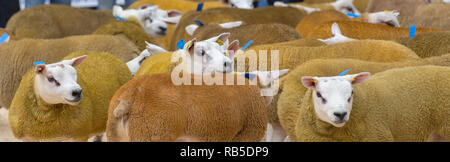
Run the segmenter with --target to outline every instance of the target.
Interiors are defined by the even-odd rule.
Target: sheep
[[[141,26],[135,22],[129,21],[123,22],[125,21],[116,21],[104,25],[100,27],[95,31],[91,34],[106,35],[116,35],[125,37],[134,43],[138,48],[141,51],[146,49],[146,43],[144,42],[148,42],[159,45],[165,43],[158,41],[161,39],[156,39],[153,37],[148,36]]]
[[[355,39],[375,39],[390,40],[404,37],[408,37],[410,29],[408,28],[398,28],[384,25],[365,23],[366,22],[346,21],[337,21],[335,22],[330,22],[324,23],[315,28],[314,31],[310,32],[307,36],[303,36],[304,38],[323,39],[327,38],[332,37],[331,28],[332,24],[336,23],[338,24],[343,35]],[[423,33],[440,31],[439,29],[429,28],[421,28],[417,27],[416,30],[416,34],[420,34]]]
[[[51,64],[40,64],[28,71],[23,77],[17,92],[13,99],[9,113],[9,120],[14,136],[19,139],[25,141],[87,141],[89,137],[103,133],[106,127],[107,115],[110,100],[117,89],[131,79],[131,74],[124,62],[112,55],[106,53],[92,52],[84,52],[83,51],[73,53],[65,57],[63,61]]]
[[[450,44],[449,46],[450,38],[450,32],[432,32],[420,34],[412,38],[407,37],[394,40],[392,40],[403,45],[409,48],[415,52],[418,56],[422,58],[434,56],[439,56],[445,54],[450,53]],[[325,40],[319,39],[318,40],[322,41],[327,44],[333,44],[351,41],[355,41],[355,39],[349,38],[343,35],[340,31],[339,27],[336,23],[332,25],[332,31],[335,36],[331,38]]]
[[[326,11],[315,12],[310,14],[304,17],[297,26],[296,29],[299,34],[303,36],[306,36],[314,30],[318,26],[324,23],[333,21],[358,21],[371,23],[376,24],[382,24],[391,26],[400,27],[397,17],[399,13],[394,11],[390,12],[384,12],[366,13],[362,14],[360,18],[350,18],[346,15],[334,10],[330,10]]]
[[[252,71],[252,67],[260,67],[259,63],[260,57],[268,59],[266,66],[271,67],[270,61],[271,55],[278,50],[279,56],[279,65],[280,69],[291,69],[311,59],[328,58],[352,58],[370,61],[381,62],[394,62],[414,58],[419,58],[415,53],[406,47],[392,41],[372,40],[363,40],[361,41],[355,41],[332,45],[312,47],[301,47],[279,46],[264,45],[256,46],[251,48],[243,54],[237,54],[234,62],[245,61],[245,67],[238,67],[234,69],[242,69],[236,71]],[[245,58],[258,58],[251,61]],[[238,63],[237,65],[241,66],[243,65]],[[263,52],[259,51],[263,49]]]
[[[198,2],[193,2],[185,0],[140,0],[136,2],[129,6],[130,9],[137,9],[141,7],[141,6],[154,5],[158,5],[160,9],[168,10],[172,9],[177,10],[183,13],[193,10],[197,10]],[[227,6],[222,3],[217,1],[218,2],[204,2],[203,7],[203,9],[215,8],[220,7],[225,7]]]
[[[282,42],[269,44],[265,44],[265,45],[276,46],[287,46],[304,47],[314,47],[326,45],[326,44],[321,41],[320,41],[316,39],[310,39],[302,38],[300,39],[289,41]]]
[[[411,49],[420,57],[425,58],[425,57],[438,56],[445,54],[450,53],[450,32],[432,32],[430,33],[425,33],[417,35],[413,38],[404,38],[396,39],[395,41]]]
[[[75,36],[59,39],[40,40],[38,39],[25,39],[11,42],[0,45],[0,76],[9,76],[7,77],[0,77],[2,85],[0,89],[0,105],[4,107],[9,107],[20,81],[21,77],[27,70],[33,66],[32,62],[36,61],[55,62],[61,59],[70,53],[82,50],[89,51],[107,52],[118,57],[125,62],[129,61],[138,56],[139,52],[136,46],[131,42],[124,38],[115,36],[99,35],[87,35],[85,36]]]
[[[351,69],[351,71],[355,73],[364,72],[369,72],[373,74],[390,69],[407,67],[412,66],[434,65],[443,66],[450,66],[450,54],[423,59],[413,59],[397,62],[386,63],[366,61],[353,59],[319,59],[308,61],[297,67],[280,80],[281,88],[281,93],[277,102],[278,103],[276,112],[278,112],[279,122],[292,140],[296,141],[295,128],[295,124],[298,118],[299,110],[300,112],[298,105],[302,105],[303,101],[298,99],[303,97],[307,89],[299,83],[301,83],[301,77],[306,76],[325,76],[336,75],[346,69]]]
[[[221,141],[246,142],[258,142],[263,138],[267,123],[267,119],[265,107],[267,103],[262,95],[263,90],[259,88],[266,83],[271,83],[280,76],[281,72],[277,71],[275,72],[256,72],[259,81],[257,85],[254,84],[250,85],[250,80],[243,80],[245,84],[225,84],[229,76],[233,77],[235,82],[240,78],[244,79],[242,74],[221,75],[217,74],[213,76],[218,77],[223,76],[224,85],[218,84],[207,84],[207,79],[195,79],[200,76],[190,75],[189,81],[200,82],[208,85],[198,85],[194,86],[186,84],[177,85],[173,83],[173,77],[170,73],[146,75],[135,78],[127,83],[118,90],[111,101],[109,112],[107,128],[107,135],[108,141],[179,141],[188,137],[194,137],[195,141],[217,142]],[[161,90],[165,93],[152,93]]]
[[[365,12],[368,4],[369,2],[369,0],[354,0],[353,2],[354,6],[359,10],[357,11]],[[335,0],[304,0],[305,3],[320,3],[331,2],[335,2]]]
[[[229,5],[229,7],[234,8],[249,9],[253,9],[254,7],[253,0],[219,0],[223,3]]]
[[[450,100],[447,100],[450,96],[450,68],[439,66],[421,66],[393,69],[374,75],[368,80],[370,73],[365,72],[351,75],[328,77],[302,77],[302,84],[310,90],[301,98],[304,102],[299,107],[299,112],[295,130],[297,138],[295,141],[391,141],[426,141],[432,134],[436,133],[446,138],[450,138]]]
[[[426,0],[392,0],[386,1],[374,0],[370,0],[367,7],[366,12],[373,12],[387,10],[396,10],[400,12],[399,19],[401,26],[411,26],[403,23],[405,22],[412,17],[417,13],[423,14],[421,13],[423,12],[418,12],[418,9],[420,5],[429,5],[429,2]],[[437,1],[442,1],[440,0],[432,0],[432,3],[435,3]],[[429,18],[430,14],[426,16]],[[417,24],[412,24],[415,25]]]
[[[197,38],[201,40],[217,35],[219,33],[229,32],[231,35],[230,40],[238,40],[242,42],[248,42],[252,39],[254,43],[251,45],[256,45],[274,43],[295,40],[300,38],[300,35],[292,27],[282,24],[277,24],[273,23],[267,24],[252,24],[239,26],[235,25],[230,27],[224,25],[243,23],[240,21],[236,22],[232,22],[219,24],[212,23],[206,24],[200,27],[196,24],[193,24],[186,27],[186,32],[188,36],[183,36],[183,38],[189,39],[189,36],[193,37]],[[262,35],[261,31],[266,31]]]
[[[421,4],[423,5],[419,5],[416,11],[413,15],[409,15],[408,17],[404,17],[401,23],[405,26],[409,26],[416,25],[422,27],[429,27],[436,28],[444,30],[450,30],[450,24],[447,22],[450,22],[450,5],[448,4]]]
[[[153,54],[142,62],[141,66],[135,76],[147,75],[148,74],[167,73],[177,69],[184,70],[189,73],[199,74],[206,73],[204,74],[217,71],[221,72],[224,70],[228,72],[233,71],[233,63],[231,59],[239,48],[239,41],[234,41],[229,44],[227,43],[231,33],[223,33],[219,35],[200,42],[194,39],[185,44],[183,49],[172,52]],[[203,62],[196,57],[208,58],[208,62]],[[223,46],[217,43],[217,42],[224,42]],[[229,56],[224,55],[225,52],[229,52]]]
[[[56,38],[60,38],[73,35],[81,35],[90,34],[102,25],[110,22],[117,21],[110,11],[97,11],[93,10],[76,8],[64,5],[41,5],[28,8],[13,15],[6,25],[6,29],[12,32],[17,39],[30,38],[39,38],[43,39]]]
[[[173,10],[164,11],[159,9],[158,6],[153,6],[147,7],[140,9],[131,9],[123,10],[122,7],[116,5],[113,8],[113,15],[129,20],[134,21],[139,23],[149,35],[157,37],[161,37],[166,36],[168,31],[168,27],[167,23],[176,24],[180,20],[181,14],[179,11]]]
[[[185,30],[188,25],[191,25],[194,20],[198,20],[206,24],[211,23],[223,23],[235,21],[243,21],[242,25],[253,24],[260,24],[275,23],[284,24],[289,26],[294,27],[298,24],[303,17],[307,15],[306,11],[302,11],[294,8],[274,7],[263,7],[250,10],[231,8],[217,8],[204,10],[200,12],[193,11],[185,13],[181,19],[177,27],[171,40],[171,46],[167,49],[171,51],[176,49],[175,41],[179,41],[187,35]]]
[[[39,38],[43,39],[60,38],[75,35],[85,35],[90,34],[101,26],[118,20],[113,15],[111,11],[98,11],[87,9],[76,8],[64,5],[41,5],[39,6],[31,7],[17,13],[11,17],[6,26],[6,30],[11,31],[14,36],[18,39],[29,38]],[[146,18],[144,22],[139,22],[149,35],[162,35],[165,33],[158,27],[163,26],[167,26],[167,24],[161,22],[160,20],[165,20],[159,16],[155,18],[155,14],[157,13],[157,5],[146,10],[142,10],[136,13],[133,18],[130,18],[130,21],[138,21],[143,19],[141,17],[137,18],[136,16],[140,16],[140,12],[152,14],[145,16],[156,20],[150,23]]]
[[[297,8],[301,9],[305,9],[305,7],[310,8],[316,9],[320,9],[320,11],[327,10],[335,10],[345,14],[350,13],[359,15],[360,13],[357,8],[353,5],[353,0],[337,0],[333,2],[323,3],[302,3],[304,2],[296,3],[292,3],[288,4],[288,6]],[[273,5],[278,6],[283,6],[282,2],[277,2]]]

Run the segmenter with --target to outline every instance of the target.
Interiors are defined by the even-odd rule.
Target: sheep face
[[[56,63],[47,65],[43,64],[38,65],[35,70],[36,74],[35,83],[36,95],[40,96],[46,103],[51,104],[64,104],[77,105],[80,101],[82,97],[82,89],[77,82],[77,73],[75,67],[81,63],[87,56],[78,57],[71,60],[66,60]]]
[[[338,0],[335,2],[330,4],[335,8],[335,10],[345,14],[349,13],[356,14],[360,15],[361,14],[353,4],[353,0]]]
[[[254,0],[221,0],[222,3],[227,4],[232,8],[248,9],[252,9],[254,8],[253,1]]]
[[[395,27],[400,27],[400,25],[397,16],[398,18],[399,13],[395,11],[381,11],[383,12],[378,12],[369,14],[368,18],[368,22],[371,23],[378,24],[382,24]]]
[[[341,76],[331,77],[302,77],[302,82],[305,87],[313,89],[313,97],[314,109],[316,114],[319,119],[332,125],[336,127],[340,127],[344,126],[349,119],[352,106],[353,96],[354,94],[352,86],[361,83],[370,77],[370,73],[358,73],[360,74],[352,75]]]
[[[238,41],[234,41],[233,43],[229,45],[228,40],[230,33],[224,33],[216,37],[211,38],[207,40],[197,42],[195,39],[187,43],[184,50],[190,55],[188,63],[194,68],[192,72],[195,74],[202,74],[224,73],[233,72],[233,62],[231,58],[233,58],[236,48],[238,48]],[[226,51],[228,47],[231,50]]]

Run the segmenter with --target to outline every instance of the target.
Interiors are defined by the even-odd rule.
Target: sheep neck
[[[311,119],[309,120],[310,122],[310,124],[314,131],[322,135],[330,135],[336,132],[337,128],[332,125],[321,120],[316,116],[316,113],[314,109],[313,98],[312,96],[313,92],[311,89],[309,89],[304,98],[305,99],[307,100],[302,102],[307,103],[308,106],[306,107],[307,111],[310,115],[309,115]]]

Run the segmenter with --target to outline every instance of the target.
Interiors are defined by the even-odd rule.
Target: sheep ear
[[[223,33],[219,35],[215,41],[217,42],[219,40],[223,42],[225,42],[229,39],[230,33]]]
[[[195,24],[190,24],[192,25],[188,25],[185,29],[187,33],[191,36],[193,36],[194,32],[198,29],[199,26]]]
[[[272,71],[272,80],[273,78],[272,82],[273,81],[280,78],[289,72],[289,69],[285,69],[277,71]]]
[[[305,76],[301,78],[301,81],[304,87],[305,86],[307,88],[312,88],[312,89],[316,88],[317,80],[313,77],[307,76]]]
[[[36,66],[35,70],[36,74],[43,74],[46,68],[46,65],[44,64],[40,64]]]
[[[361,83],[368,79],[370,77],[370,73],[368,72],[362,72],[364,73],[354,74],[356,75],[351,75],[351,81],[352,85],[356,85]]]
[[[187,43],[186,44],[184,48],[185,49],[189,52],[190,55],[194,54],[194,50],[195,44],[197,41],[197,39],[195,38],[193,39]]]
[[[235,53],[236,55],[237,50],[239,50],[240,46],[239,47],[239,42],[238,40],[234,40],[228,47],[228,50],[230,54],[229,56],[230,58],[234,58]]]
[[[172,24],[177,24],[179,21],[182,15],[182,13],[176,10],[168,10],[167,13],[168,14],[168,18],[164,18],[163,20],[167,23]]]
[[[87,57],[87,55],[83,55],[83,56],[78,57],[71,60],[71,63],[68,64],[72,66],[75,67],[82,63]]]
[[[230,22],[219,24],[219,26],[225,29],[229,29],[241,26],[242,25],[242,21],[233,21],[235,22]]]

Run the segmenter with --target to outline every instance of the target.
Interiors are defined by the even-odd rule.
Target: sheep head
[[[301,79],[303,85],[307,88],[313,89],[313,97],[314,109],[318,118],[323,121],[328,123],[336,127],[340,127],[344,126],[349,119],[352,106],[354,92],[352,86],[359,84],[363,82],[370,77],[370,73],[365,72],[357,74],[341,76],[329,77],[314,77],[306,76]]]
[[[77,82],[77,72],[75,68],[73,68],[77,66],[83,62],[87,56],[85,55],[69,60],[64,60],[60,62],[46,65],[47,64],[40,64],[36,66],[35,70],[36,74],[35,81],[35,87],[36,95],[41,97],[46,103],[51,104],[64,104],[77,105],[80,101],[82,97],[82,89]]]

